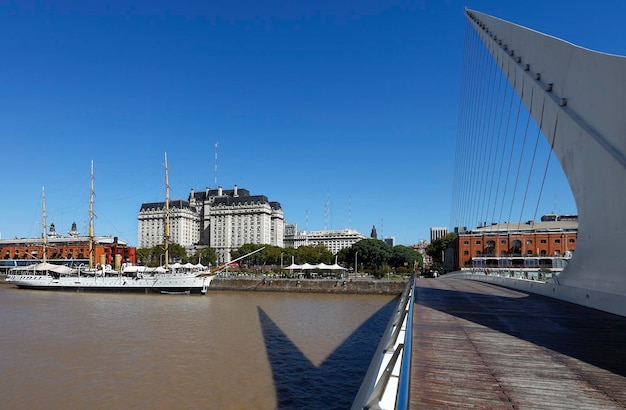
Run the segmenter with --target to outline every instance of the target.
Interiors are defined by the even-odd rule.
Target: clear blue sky
[[[65,234],[74,220],[83,234],[87,228],[91,160],[95,161],[96,234],[116,236],[137,245],[137,215],[142,202],[164,201],[163,154],[169,157],[171,198],[187,199],[190,190],[220,185],[230,190],[234,184],[282,204],[286,221],[307,230],[353,228],[368,236],[374,224],[379,234],[396,237],[396,243],[409,245],[429,236],[429,227],[449,225],[466,6],[600,51],[626,55],[626,1],[544,1],[274,1],[103,2],[93,1],[0,1],[0,139],[2,143],[0,227],[2,238],[39,236],[41,232],[41,188],[45,187],[48,221]],[[576,213],[569,191],[559,194],[561,213]],[[220,142],[217,178],[215,171],[215,142]]]

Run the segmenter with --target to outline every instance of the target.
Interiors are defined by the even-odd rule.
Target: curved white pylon
[[[534,98],[534,107],[545,105],[541,127],[562,167],[571,187],[577,206],[579,221],[578,240],[574,258],[558,278],[559,285],[580,289],[576,296],[589,299],[587,290],[626,296],[626,247],[623,242],[626,237],[626,57],[599,53],[506,21],[471,10],[466,10],[466,15],[493,56],[507,75],[505,64],[513,62],[516,69],[511,71],[508,78],[527,107],[531,106],[530,98]],[[541,110],[533,110],[532,114],[536,122],[540,125]],[[522,85],[527,89],[522,94]]]

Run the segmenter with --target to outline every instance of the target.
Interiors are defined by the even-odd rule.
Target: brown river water
[[[215,291],[203,296],[73,293],[21,290],[3,284],[0,288],[0,409],[342,409],[350,407],[398,299],[392,296],[278,293]]]

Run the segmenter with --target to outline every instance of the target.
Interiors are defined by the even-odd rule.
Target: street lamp
[[[280,257],[281,273],[283,269],[283,256],[284,252],[281,252]]]
[[[358,269],[358,251],[359,250],[355,251],[355,278],[357,277]]]

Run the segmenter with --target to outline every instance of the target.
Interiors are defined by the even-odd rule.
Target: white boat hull
[[[172,275],[164,274],[139,278],[123,276],[63,276],[56,278],[49,275],[9,275],[7,280],[20,288],[26,289],[89,292],[124,292],[147,293],[182,294],[205,294],[214,276]]]

